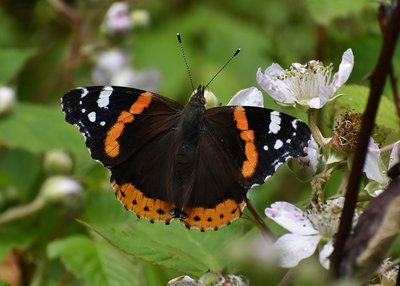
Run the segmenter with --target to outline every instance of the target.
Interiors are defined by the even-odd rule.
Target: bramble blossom
[[[127,3],[121,2],[114,2],[110,7],[106,14],[105,19],[105,26],[107,31],[111,34],[123,33],[129,31],[133,26],[132,20],[129,15],[129,8]]]
[[[311,256],[315,251],[320,242],[325,242],[319,253],[319,261],[324,268],[329,269],[329,257],[333,250],[333,238],[337,230],[340,220],[340,216],[344,202],[344,198],[340,197],[335,199],[327,200],[324,204],[316,205],[312,205],[304,212],[292,204],[285,202],[276,202],[272,204],[270,208],[265,209],[265,213],[267,217],[273,220],[280,225],[291,232],[283,235],[275,242],[273,246],[278,256],[280,266],[286,268],[291,268],[297,266],[300,261]]]
[[[239,105],[243,106],[247,106],[264,107],[263,96],[261,92],[255,87],[252,87],[238,91],[235,96],[232,97],[232,98],[227,105],[230,106]]]
[[[286,106],[294,106],[298,105],[318,109],[322,108],[327,102],[334,99],[334,93],[348,80],[354,64],[354,56],[352,50],[349,49],[344,52],[338,72],[332,76],[333,66],[332,64],[325,66],[319,61],[314,60],[310,61],[304,65],[297,63],[293,63],[289,70],[285,70],[278,64],[274,63],[263,72],[260,67],[257,72],[257,80],[260,85],[270,96],[274,98],[277,103]]]

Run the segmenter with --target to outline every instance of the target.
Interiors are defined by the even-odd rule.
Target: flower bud
[[[77,181],[66,176],[57,175],[47,178],[41,187],[40,194],[41,197],[50,202],[54,202],[61,201],[70,196],[79,194],[82,190],[81,184]]]
[[[130,18],[132,22],[135,27],[144,27],[149,26],[150,22],[150,15],[148,11],[147,10],[139,9],[135,9],[137,10],[133,10],[130,14]]]
[[[11,111],[14,107],[16,103],[16,98],[15,91],[13,88],[6,86],[1,86],[0,89],[0,115],[5,114]]]
[[[218,99],[215,95],[214,93],[209,90],[206,89],[204,92],[205,104],[206,108],[210,108],[220,106],[220,103]]]
[[[44,156],[43,162],[46,173],[51,174],[67,174],[71,173],[73,166],[73,162],[71,157],[66,151],[60,150],[52,150],[47,152]]]

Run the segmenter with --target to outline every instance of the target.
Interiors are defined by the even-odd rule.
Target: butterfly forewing
[[[62,108],[69,123],[77,125],[85,138],[85,142],[93,158],[108,166],[116,165],[124,161],[149,141],[154,139],[159,133],[166,130],[162,128],[171,128],[175,123],[176,116],[183,107],[177,103],[173,101],[150,92],[136,89],[122,87],[100,86],[80,88],[72,90],[63,96],[62,101]],[[121,141],[127,141],[133,143],[128,145],[120,144]],[[128,132],[133,129],[136,131]]]

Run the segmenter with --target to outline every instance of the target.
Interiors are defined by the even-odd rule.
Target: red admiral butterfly
[[[77,125],[83,134],[92,157],[99,161],[111,171],[111,181],[117,197],[127,209],[151,221],[162,221],[166,223],[177,218],[189,228],[194,227],[202,230],[214,229],[227,224],[240,216],[245,205],[245,197],[248,189],[263,182],[274,173],[277,167],[289,158],[302,156],[311,136],[310,130],[304,122],[285,114],[264,108],[244,106],[229,106],[206,109],[204,96],[205,88],[200,85],[185,107],[174,101],[151,92],[124,87],[99,86],[73,89],[62,97],[62,106],[67,122]]]

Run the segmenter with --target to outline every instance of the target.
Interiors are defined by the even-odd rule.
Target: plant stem
[[[385,83],[386,77],[389,72],[392,59],[400,30],[400,5],[396,5],[393,9],[389,20],[384,38],[383,44],[377,64],[370,78],[371,84],[370,93],[366,109],[363,115],[359,144],[356,150],[353,162],[346,194],[344,206],[332,256],[331,261],[333,274],[336,278],[343,277],[340,268],[340,264],[342,259],[344,246],[350,234],[355,209],[358,197],[358,193],[369,140],[374,123],[375,118],[380,99]]]
[[[26,205],[18,206],[15,207],[8,210],[0,215],[0,224],[2,224],[18,219],[28,216],[37,212],[45,205],[45,200],[40,196],[38,196],[30,203]]]
[[[273,233],[271,231],[262,219],[260,215],[256,209],[254,207],[247,197],[245,197],[245,201],[248,209],[254,218],[257,225],[260,229],[263,235],[270,239],[273,239],[274,237]]]

